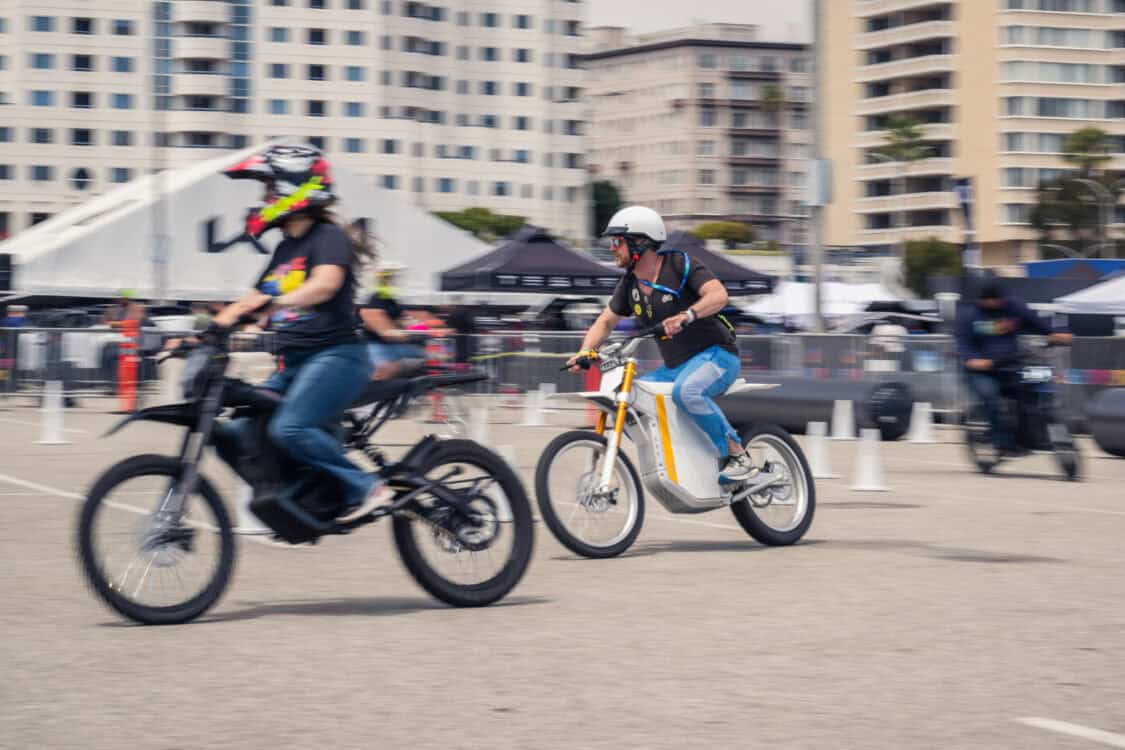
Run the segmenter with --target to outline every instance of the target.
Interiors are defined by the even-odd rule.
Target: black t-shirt
[[[708,282],[717,278],[704,264],[678,251],[667,251],[656,282],[671,290],[679,290],[687,272],[686,280],[678,297],[665,291],[654,289],[647,295],[632,272],[626,274],[619,282],[609,303],[610,310],[621,317],[637,316],[644,327],[652,326],[687,309],[701,298],[700,289]],[[721,318],[711,316],[698,319],[671,339],[658,339],[658,346],[667,367],[675,368],[700,352],[717,345],[734,354],[738,352],[733,331]]]
[[[404,316],[404,309],[395,299],[384,292],[375,292],[364,306],[364,309],[371,309],[382,310],[392,322],[397,324]],[[386,341],[376,332],[364,326],[364,335],[371,341],[382,343],[396,343]]]
[[[270,327],[277,332],[278,351],[297,349],[317,349],[357,340],[353,322],[354,276],[352,269],[353,253],[352,243],[343,230],[329,222],[319,222],[300,238],[286,237],[277,247],[267,268],[255,285],[262,292],[276,296],[290,292],[302,286],[317,265],[337,265],[346,268],[346,281],[331,298],[313,307],[278,310],[270,316]]]

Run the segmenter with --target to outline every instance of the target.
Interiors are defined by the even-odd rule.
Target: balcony
[[[180,0],[172,4],[175,22],[191,22],[228,23],[230,16],[230,6],[221,0]]]
[[[204,96],[225,97],[229,94],[230,78],[221,74],[179,73],[173,79],[173,94],[177,96],[188,96],[197,95]]]
[[[725,73],[727,78],[733,80],[780,81],[784,74],[780,71],[746,70],[729,70]]]
[[[780,125],[772,126],[762,126],[747,127],[745,128],[732,127],[725,129],[729,137],[778,137],[781,131]]]
[[[780,195],[785,189],[781,186],[775,185],[771,186],[761,185],[728,185],[725,189],[729,194],[738,195]]]
[[[856,15],[864,17],[878,16],[900,11],[929,7],[940,4],[939,0],[867,0],[859,5]]]
[[[954,126],[949,123],[922,123],[920,127],[924,139],[928,141],[949,141],[954,140]],[[862,149],[879,147],[885,145],[886,135],[886,130],[861,131],[856,137],[855,146]]]
[[[173,46],[173,56],[178,59],[228,59],[230,54],[230,40],[224,37],[210,36],[191,37],[187,36],[180,36],[175,38]]]
[[[862,198],[857,201],[857,211],[861,213],[895,213],[903,211],[938,209],[954,209],[958,207],[956,196],[952,191],[938,191],[932,192]]]
[[[222,111],[200,110],[171,110],[160,113],[163,119],[162,130],[171,133],[198,132],[227,132],[229,124],[236,121],[231,119],[239,116]]]
[[[935,237],[941,240],[958,243],[963,240],[962,230],[956,225],[936,224],[938,225],[879,229],[860,229],[859,234],[863,239],[864,243],[875,244],[892,244],[902,241],[923,240]]]
[[[926,107],[955,106],[957,97],[955,89],[943,88],[931,88],[905,93],[862,99],[857,102],[857,107],[854,114],[862,116]]]
[[[779,164],[782,156],[737,155],[726,156],[726,162],[733,166],[768,167],[776,168]]]
[[[892,78],[912,76],[953,71],[955,59],[953,55],[927,55],[918,57],[896,60],[884,63],[862,66],[854,80],[859,83],[863,83]]]
[[[903,174],[909,176],[952,175],[954,171],[953,158],[930,158],[908,163]],[[896,163],[881,163],[859,165],[857,169],[857,179],[868,180],[895,179],[899,177],[900,166]]]
[[[858,49],[865,50],[935,38],[955,36],[954,25],[952,21],[930,21],[860,34],[857,45]]]

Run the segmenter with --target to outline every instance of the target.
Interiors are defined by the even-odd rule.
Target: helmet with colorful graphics
[[[223,172],[232,179],[253,179],[267,184],[267,205],[250,210],[246,223],[246,232],[255,239],[271,228],[278,226],[288,217],[300,212],[326,208],[336,200],[328,163],[320,150],[306,145],[272,145]]]

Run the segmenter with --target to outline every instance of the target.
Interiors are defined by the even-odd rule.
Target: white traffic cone
[[[236,479],[236,525],[233,532],[240,535],[262,535],[274,533],[265,525],[250,511],[250,504],[253,498],[253,488],[248,484],[240,479]]]
[[[885,484],[881,462],[880,451],[881,434],[879,429],[862,429],[862,436],[858,447],[855,465],[855,477],[850,489],[854,491],[888,491],[889,487]]]
[[[69,444],[64,435],[63,418],[63,411],[64,407],[62,385],[61,381],[49,381],[45,384],[41,414],[41,434],[37,444],[46,445],[56,445]]]
[[[539,389],[534,391],[530,391],[525,394],[525,401],[524,416],[520,426],[545,426],[543,411],[544,399],[544,392]]]
[[[831,467],[829,447],[827,438],[828,426],[825,422],[809,422],[806,433],[808,438],[810,469],[814,478],[837,478],[840,476],[834,473]]]
[[[853,404],[852,400],[835,400],[833,409],[831,429],[831,440],[854,440],[856,433]]]
[[[479,444],[487,446],[489,443],[489,413],[487,407],[473,407],[471,414],[471,420],[469,438]]]
[[[932,409],[930,402],[915,402],[913,406],[908,437],[908,441],[912,443],[930,444],[936,442],[933,432]]]

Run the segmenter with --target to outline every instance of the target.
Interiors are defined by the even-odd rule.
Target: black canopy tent
[[[611,295],[621,275],[620,270],[599,263],[558,243],[543,228],[525,225],[500,247],[441,274],[441,290],[446,291],[468,291]]]
[[[772,293],[776,279],[771,276],[757,272],[707,249],[703,241],[688,232],[676,231],[670,234],[661,250],[681,250],[704,264],[724,284],[730,296],[745,296]]]

